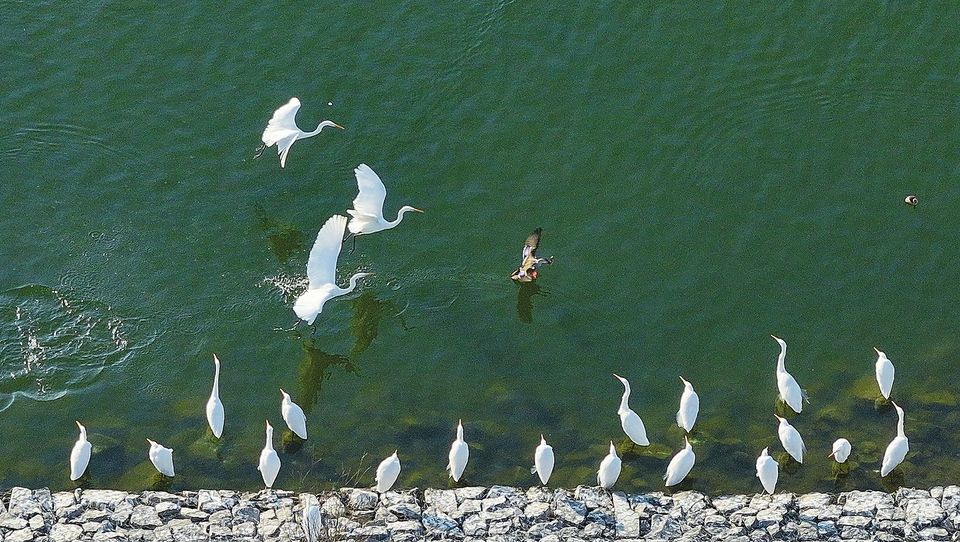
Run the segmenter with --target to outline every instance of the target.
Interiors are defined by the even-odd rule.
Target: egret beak
[[[878,355],[882,352],[876,347],[874,347],[874,349],[878,354]]]
[[[416,208],[413,209],[413,210],[420,213],[424,213],[424,211]]]
[[[333,124],[333,126],[343,130],[345,129],[344,127],[338,124]]]

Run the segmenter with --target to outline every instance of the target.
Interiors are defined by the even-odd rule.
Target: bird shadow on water
[[[293,256],[299,253],[306,253],[308,237],[305,233],[297,229],[290,223],[282,222],[268,216],[266,211],[261,205],[255,205],[253,212],[254,216],[260,229],[265,234],[270,250],[281,264],[287,263]]]
[[[523,323],[530,324],[533,320],[533,296],[548,296],[550,292],[541,288],[539,284],[535,282],[519,283],[517,299],[517,311],[519,319]]]

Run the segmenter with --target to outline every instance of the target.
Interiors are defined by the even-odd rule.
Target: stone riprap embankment
[[[207,490],[174,494],[149,491],[137,494],[108,490],[81,490],[53,493],[45,489],[12,488],[0,506],[0,529],[4,542],[91,540],[95,541],[304,540],[301,516],[305,501],[317,499],[324,525],[320,540],[369,541],[471,540],[552,542],[585,540],[722,540],[743,542],[765,540],[958,540],[960,523],[960,486],[949,486],[923,490],[902,488],[894,494],[872,491],[799,495],[788,494],[709,497],[696,492],[632,495],[582,486],[574,490],[534,488],[527,490],[496,486],[489,488],[472,487],[447,490],[388,492],[381,496],[366,489],[346,489],[314,495],[269,490],[253,493]]]

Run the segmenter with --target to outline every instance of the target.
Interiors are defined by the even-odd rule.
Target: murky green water
[[[471,451],[466,483],[533,485],[532,454],[542,432],[557,451],[554,485],[592,483],[610,438],[625,452],[620,490],[655,490],[683,435],[673,421],[684,375],[702,398],[693,440],[698,463],[682,487],[711,493],[759,491],[753,463],[763,446],[778,454],[775,413],[775,334],[788,341],[787,366],[812,399],[794,421],[810,453],[802,468],[785,468],[778,488],[795,492],[833,489],[829,444],[840,435],[853,441],[855,466],[838,487],[870,489],[958,483],[960,290],[958,158],[960,154],[960,7],[954,3],[591,3],[578,7],[517,2],[277,3],[223,2],[215,11],[196,3],[0,3],[0,46],[5,86],[0,98],[0,365],[0,484],[69,488],[67,457],[81,419],[95,443],[89,485],[136,490],[151,484],[146,437],[175,448],[176,489],[262,486],[256,467],[266,419],[280,425],[280,386],[308,410],[310,438],[298,452],[284,453],[277,487],[304,489],[371,483],[378,460],[399,449],[402,487],[445,486],[446,452],[462,417]],[[293,329],[292,301],[303,283],[308,247],[325,219],[348,208],[357,190],[352,169],[363,161],[375,169],[388,185],[387,215],[406,203],[425,209],[390,231],[359,239],[357,251],[340,255],[340,275],[375,270],[355,294],[328,304],[316,327]],[[873,346],[884,349],[898,368],[893,397],[904,407],[911,452],[893,480],[881,482],[877,471],[884,447],[896,434],[896,413],[874,410]],[[301,127],[329,118],[346,127],[295,144],[283,170],[273,148],[254,158],[266,120],[293,95],[302,99]],[[510,282],[525,236],[536,226],[544,228],[541,255],[557,258],[531,289]],[[622,389],[614,371],[633,383],[632,406],[644,419],[653,446],[630,451],[615,414]],[[221,390],[227,423],[221,442],[209,439],[204,414],[216,353],[222,361]],[[916,209],[902,203],[908,193],[919,197]]]

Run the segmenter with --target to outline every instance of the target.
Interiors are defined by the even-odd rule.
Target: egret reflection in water
[[[303,231],[299,230],[289,223],[277,220],[268,216],[263,206],[256,205],[253,212],[259,227],[266,234],[269,247],[272,252],[280,263],[286,263],[296,254],[307,251],[307,236]]]

